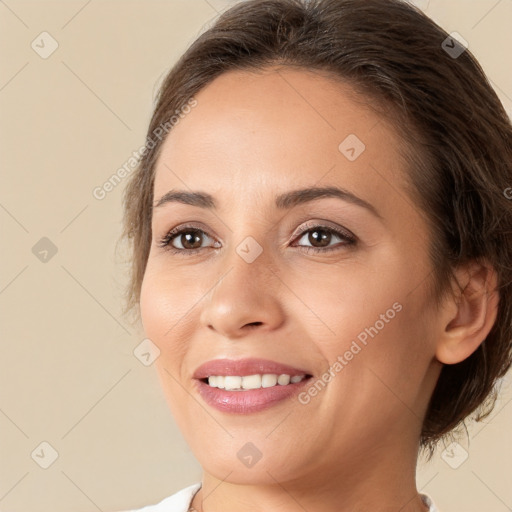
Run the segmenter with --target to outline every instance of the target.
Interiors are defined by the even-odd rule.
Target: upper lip
[[[246,376],[258,374],[286,374],[291,376],[298,375],[310,375],[308,371],[270,360],[253,358],[246,358],[237,360],[225,359],[217,359],[209,361],[199,366],[193,374],[193,378],[198,379],[203,379],[212,376]]]

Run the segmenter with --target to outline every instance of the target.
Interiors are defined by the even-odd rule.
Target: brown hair
[[[401,135],[408,152],[410,194],[431,226],[432,236],[429,254],[433,265],[432,295],[435,305],[450,290],[454,267],[472,261],[487,261],[497,271],[499,298],[497,318],[488,336],[473,354],[461,363],[443,366],[423,424],[420,445],[432,454],[438,440],[458,426],[473,412],[480,412],[478,419],[487,416],[494,406],[497,380],[505,374],[512,362],[511,344],[512,316],[512,202],[505,193],[512,185],[512,128],[509,118],[475,58],[437,25],[419,10],[400,0],[248,0],[237,4],[222,14],[210,28],[198,37],[170,71],[161,85],[148,131],[151,148],[144,152],[124,194],[125,226],[123,236],[130,244],[132,252],[132,274],[127,293],[126,313],[138,306],[141,285],[151,244],[151,222],[155,163],[165,138],[154,141],[154,133],[203,88],[221,74],[230,70],[261,70],[271,65],[293,66],[330,74],[373,101]],[[450,54],[449,48],[455,48],[460,55]]]

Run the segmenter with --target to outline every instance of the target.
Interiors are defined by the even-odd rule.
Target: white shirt
[[[202,483],[196,483],[179,491],[156,504],[146,506],[137,510],[125,511],[128,512],[188,512],[189,509],[194,496],[201,487]],[[432,500],[427,494],[420,494],[421,497],[425,505],[429,507],[429,512],[439,512]]]

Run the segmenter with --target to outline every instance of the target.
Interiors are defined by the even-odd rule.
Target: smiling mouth
[[[242,359],[216,359],[208,361],[197,368],[192,377],[196,384],[195,389],[206,404],[224,413],[245,414],[252,414],[281,404],[290,406],[299,393],[307,384],[313,376],[305,367],[301,368],[266,359],[254,358]]]

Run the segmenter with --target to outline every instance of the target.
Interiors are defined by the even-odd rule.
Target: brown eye
[[[307,237],[307,245],[297,244],[301,249],[307,252],[311,251],[321,253],[341,249],[342,247],[355,245],[356,241],[356,237],[348,231],[340,230],[325,226],[314,226],[303,230],[296,240],[300,240]],[[206,232],[198,228],[185,226],[171,230],[165,237],[161,239],[158,245],[176,254],[191,255],[208,247],[203,245],[206,239],[213,239]],[[220,243],[216,241],[210,246],[216,248],[220,247]],[[338,239],[339,243],[335,245],[331,245],[331,241]]]
[[[322,229],[315,229],[308,232],[308,240],[313,246],[318,247],[323,247],[328,246],[330,241],[332,237],[332,232]]]
[[[183,231],[176,236],[175,236],[173,241],[178,240],[181,244],[183,249],[196,249],[201,247],[203,237],[200,230],[189,230],[187,231]]]
[[[213,239],[206,232],[198,228],[189,226],[183,226],[185,227],[176,228],[172,230],[161,239],[158,244],[161,247],[175,253],[192,254],[208,247],[203,245],[205,239]],[[219,247],[219,242],[214,242],[213,247]]]
[[[307,252],[311,251],[320,253],[340,249],[344,246],[350,246],[356,244],[356,237],[350,233],[325,226],[313,226],[306,229],[300,234],[297,240],[301,240],[305,238],[310,245],[298,245]],[[333,240],[337,239],[342,241],[335,246],[330,245]]]

